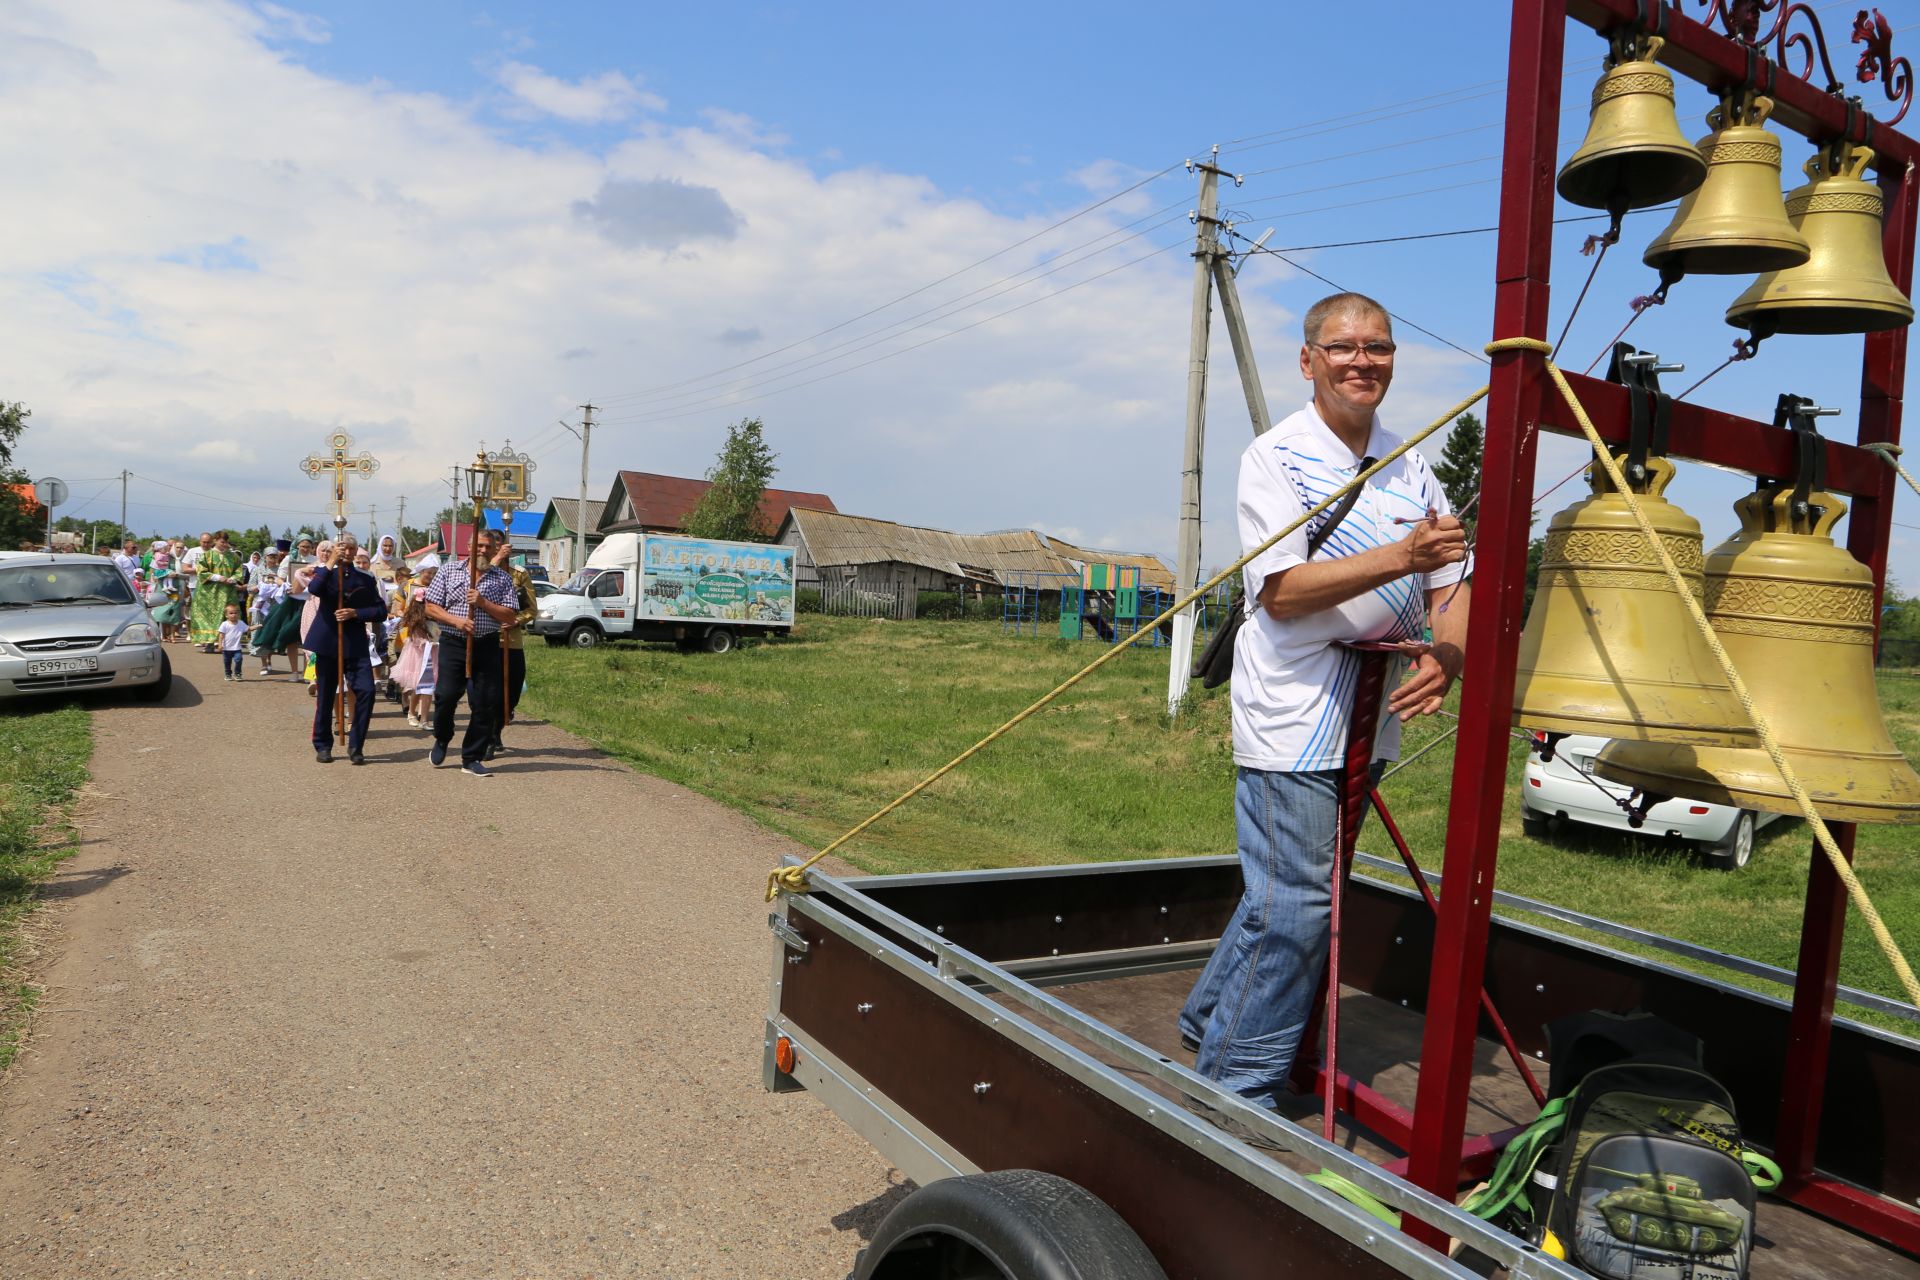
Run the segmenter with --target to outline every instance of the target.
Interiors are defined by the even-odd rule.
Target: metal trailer
[[[1411,887],[1361,875],[1350,883],[1343,934],[1343,1060],[1335,1097],[1351,1122],[1338,1145],[1237,1101],[1194,1073],[1176,1032],[1176,1011],[1241,893],[1235,858],[1198,858],[993,871],[841,879],[812,872],[812,893],[784,897],[773,915],[772,1001],[766,1022],[764,1082],[773,1090],[808,1089],[919,1184],[991,1170],[1038,1169],[1078,1184],[1116,1212],[1171,1277],[1464,1276],[1474,1273],[1305,1178],[1328,1168],[1520,1276],[1583,1275],[1408,1182],[1405,1161],[1435,919]],[[1713,978],[1504,915],[1493,920],[1487,958],[1488,990],[1526,1056],[1544,1055],[1543,1023],[1587,1008],[1645,1009],[1702,1035],[1710,1069],[1733,1091],[1750,1142],[1774,1147],[1792,1005],[1729,980],[1792,981],[1789,974],[1502,893],[1500,906],[1721,968]],[[1920,1081],[1920,1039],[1841,1019],[1832,1033],[1830,1089],[1839,1102],[1822,1132],[1823,1175],[1908,1206],[1920,1195],[1920,1145],[1910,1140]],[[1920,1266],[1784,1202],[1767,1201],[1757,1226],[1771,1247],[1755,1257],[1753,1276],[1920,1276]],[[1465,1176],[1481,1177],[1512,1130],[1532,1118],[1532,1100],[1489,1038],[1475,1041],[1473,1115],[1486,1132],[1463,1145]],[[1204,1101],[1285,1149],[1264,1152],[1192,1112],[1181,1098]],[[1878,997],[1848,992],[1846,1000],[1882,1012],[1911,1012]],[[1319,1088],[1318,1063],[1303,1048],[1301,1084]],[[1391,864],[1362,857],[1368,871],[1391,872]]]
[[[1327,1081],[1305,1044],[1297,1084],[1328,1085],[1348,1121],[1337,1144],[1225,1095],[1188,1068],[1174,1014],[1241,892],[1235,862],[1219,858],[852,880],[813,873],[809,893],[784,895],[774,915],[773,995],[765,1036],[769,1088],[811,1090],[923,1186],[882,1225],[857,1274],[868,1280],[921,1276],[1053,1277],[1466,1276],[1494,1267],[1522,1277],[1583,1274],[1452,1206],[1536,1107],[1490,1040],[1483,988],[1525,1056],[1543,1054],[1542,1023],[1582,1009],[1647,1009],[1702,1036],[1710,1070],[1733,1091],[1748,1139],[1773,1153],[1785,1180],[1762,1206],[1753,1277],[1920,1277],[1919,1040],[1834,1017],[1847,903],[1843,885],[1821,854],[1813,856],[1795,972],[1783,974],[1498,893],[1495,881],[1538,431],[1574,432],[1537,353],[1503,350],[1493,360],[1466,678],[1438,907],[1396,885],[1359,877],[1347,894],[1340,990],[1347,994],[1341,1071]],[[1664,36],[1663,64],[1712,88],[1756,80],[1776,102],[1772,123],[1821,143],[1844,138],[1872,146],[1887,208],[1883,241],[1893,282],[1911,294],[1920,145],[1894,129],[1912,96],[1912,73],[1864,28],[1899,112],[1887,123],[1806,78],[1829,55],[1810,6],[1709,3],[1700,22],[1657,0],[1516,0],[1512,9],[1494,336],[1546,339],[1567,19],[1600,31],[1635,24]],[[1857,444],[1825,442],[1826,486],[1852,497],[1848,547],[1883,587],[1895,473],[1861,445],[1899,442],[1907,330],[1865,338]],[[1797,464],[1792,437],[1760,420],[1675,402],[1667,455],[1789,480]],[[1772,977],[1791,983],[1786,999],[1493,913],[1503,903],[1593,932],[1715,963],[1743,982]],[[1567,375],[1603,438],[1625,443],[1631,415],[1624,387]],[[1400,1231],[1306,1179],[1324,1167],[1406,1214]],[[1062,1253],[1099,1235],[1145,1245],[1148,1264],[1083,1264]],[[911,1239],[890,1228],[932,1182],[952,1220],[924,1212]],[[1018,1267],[982,1264],[981,1230],[1013,1240]],[[1035,1170],[1068,1182],[991,1181],[1008,1170]],[[1853,828],[1833,825],[1850,858]],[[992,1196],[963,1194],[982,1175]],[[1193,1112],[1210,1105],[1227,1128]]]

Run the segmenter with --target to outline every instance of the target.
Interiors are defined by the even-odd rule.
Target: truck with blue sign
[[[748,635],[784,635],[792,629],[795,615],[793,547],[654,534],[615,533],[591,553],[583,569],[560,590],[541,599],[531,630],[551,644],[590,648],[612,638],[676,642],[683,648],[725,653]]]

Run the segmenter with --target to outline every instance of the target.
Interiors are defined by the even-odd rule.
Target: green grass
[[[25,1026],[40,990],[23,978],[25,920],[35,907],[35,888],[75,848],[66,817],[75,794],[88,778],[87,765],[91,752],[90,714],[81,706],[29,703],[0,713],[0,1071],[4,1071],[18,1051]]]
[[[631,645],[585,652],[542,647],[532,650],[528,707],[647,772],[688,786],[818,849],[1100,653],[1098,645],[1002,635],[998,623],[872,621],[808,616],[788,641],[750,645],[724,657]],[[1163,715],[1166,651],[1130,651],[840,851],[849,863],[878,873],[1230,853],[1234,847],[1226,689],[1194,695],[1178,724]],[[1736,875],[1709,869],[1688,846],[1576,827],[1545,842],[1525,838],[1509,801],[1497,878],[1502,889],[1777,965],[1794,967],[1811,840],[1802,822],[1782,818],[1759,833],[1753,865]],[[1893,933],[1912,954],[1920,948],[1920,827],[1861,827],[1856,865]],[[1389,781],[1384,792],[1418,859],[1429,868],[1441,867],[1453,752],[1442,746]],[[1898,983],[1857,918],[1851,918],[1841,981],[1895,997]],[[1881,679],[1882,701],[1897,741],[1910,757],[1920,750],[1920,679],[1892,674]],[[1406,755],[1451,724],[1438,716],[1408,729]],[[1370,825],[1362,846],[1391,855],[1380,828]],[[1515,794],[1525,749],[1514,743],[1508,795]]]

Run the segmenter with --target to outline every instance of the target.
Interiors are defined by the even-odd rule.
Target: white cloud
[[[328,43],[331,39],[330,27],[326,20],[318,16],[293,10],[280,5],[262,0],[255,6],[260,14],[267,19],[272,34],[308,43]]]
[[[991,283],[1127,223],[1111,205],[931,290],[904,296],[1041,231],[1059,214],[1009,218],[916,176],[791,158],[743,117],[712,118],[695,128],[649,122],[603,152],[503,136],[480,106],[383,84],[332,81],[266,47],[257,9],[152,0],[120,10],[49,2],[0,8],[0,52],[26,43],[65,52],[38,77],[0,78],[0,158],[19,189],[33,191],[0,239],[0,347],[9,353],[5,395],[34,409],[21,465],[81,479],[134,470],[133,517],[141,531],[215,522],[295,526],[318,512],[320,488],[295,469],[328,430],[345,429],[384,466],[354,497],[389,514],[402,494],[414,522],[446,503],[448,467],[505,438],[543,460],[536,493],[574,493],[578,445],[554,423],[591,396],[601,407],[592,447],[596,490],[617,466],[697,476],[710,464],[727,421],[763,415],[786,485],[827,492],[847,511],[971,531],[1043,522],[1101,545],[1172,551],[1180,465],[1191,266],[1184,219],[1021,288]],[[1233,463],[1250,435],[1224,335],[1217,325],[1208,448],[1208,559],[1230,544]],[[1242,278],[1274,415],[1297,408],[1292,319],[1270,294],[1284,271],[1268,260]],[[1412,424],[1479,378],[1473,362],[1409,343],[1393,422]],[[209,505],[147,480],[231,498]],[[1174,201],[1182,174],[1148,190]],[[1096,279],[1095,274],[1163,248],[1158,256]],[[815,341],[796,341],[879,307]],[[117,511],[117,482],[96,511]],[[591,92],[566,110],[592,114]]]
[[[507,61],[496,70],[496,79],[524,108],[574,123],[607,123],[622,120],[639,111],[659,112],[666,108],[666,99],[640,88],[637,83],[619,71],[607,71],[573,81],[563,80],[526,63]]]

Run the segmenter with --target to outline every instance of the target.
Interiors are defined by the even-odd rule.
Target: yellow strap
[[[1653,548],[1669,580],[1707,644],[1754,727],[1772,763],[1782,777],[1833,868],[1897,976],[1909,1002],[1920,1008],[1920,983],[1868,895],[1788,761],[1769,725],[1756,707],[1750,693],[1666,547],[1630,489],[1609,447],[1598,433],[1558,367],[1549,359],[1542,359],[1546,371],[1595,450],[1596,457],[1617,492],[1622,495],[1639,528]],[[1488,344],[1487,351],[1526,350],[1548,355],[1551,349],[1544,341],[1516,337]]]
[[[1535,352],[1594,449],[1597,458],[1655,552],[1669,580],[1710,649],[1831,864],[1898,977],[1909,1001],[1920,1008],[1920,983],[1805,790],[1685,580],[1633,494],[1607,446],[1550,356],[1553,347],[1540,339],[1521,337],[1492,341],[1484,349],[1490,355],[1511,351]],[[770,903],[782,892],[806,893],[810,868],[1036,713],[1291,534],[1486,396],[1489,386],[1481,387],[1293,522],[1250,551],[1004,723],[798,865],[769,872],[766,897]],[[1920,492],[1889,450],[1881,453]]]

